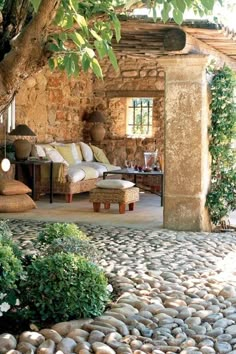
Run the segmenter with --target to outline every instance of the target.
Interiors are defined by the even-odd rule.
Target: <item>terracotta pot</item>
[[[31,144],[28,140],[22,139],[18,139],[14,141],[15,151],[16,160],[27,160],[30,155],[32,145]]]
[[[92,141],[96,142],[100,142],[104,139],[106,131],[105,130],[104,126],[101,124],[95,124],[91,127],[90,132],[90,133]]]

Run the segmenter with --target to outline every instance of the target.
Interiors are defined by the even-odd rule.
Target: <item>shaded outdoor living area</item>
[[[102,64],[104,79],[99,81],[91,72],[83,73],[77,78],[67,78],[66,74],[58,71],[52,73],[46,65],[42,70],[26,79],[5,115],[10,112],[14,122],[1,124],[0,138],[4,149],[9,153],[13,143],[17,161],[13,157],[10,172],[1,172],[1,179],[15,178],[32,188],[37,209],[26,211],[17,210],[17,218],[46,218],[54,220],[58,218],[78,219],[71,215],[78,210],[78,218],[97,219],[104,223],[111,218],[112,222],[118,219],[121,224],[127,218],[133,218],[131,224],[138,220],[140,224],[159,226],[169,229],[197,231],[210,231],[212,227],[206,206],[206,197],[209,190],[211,174],[211,161],[209,151],[210,102],[209,79],[206,70],[212,60],[219,66],[226,65],[235,71],[236,65],[236,48],[233,34],[223,27],[204,20],[185,21],[181,26],[171,23],[154,22],[146,17],[121,18],[121,41],[113,44],[120,69],[116,72],[109,61],[105,60]],[[121,191],[115,200],[106,200],[104,193],[101,201],[102,206],[111,203],[111,209],[101,208],[99,213],[93,212],[94,202],[89,201],[89,193],[104,176],[104,172],[127,168],[139,171],[137,185],[141,187],[138,202],[135,198],[135,207],[121,216],[117,204],[121,197]],[[105,179],[110,181],[115,178],[132,181],[134,176],[111,174]],[[144,161],[144,153],[157,153],[150,166]],[[26,140],[30,149],[26,162],[25,157],[21,155],[25,147]],[[151,171],[147,169],[161,171],[161,175],[146,176]],[[126,195],[127,199],[124,203],[133,204],[134,200]],[[8,217],[8,210],[3,209],[2,218]],[[49,193],[53,194],[53,203],[49,203]],[[23,197],[15,202],[22,206]],[[24,148],[20,146],[22,140],[24,140]],[[89,211],[88,218],[84,215]]]
[[[184,20],[181,25],[138,15],[133,9],[137,1],[128,1],[132,8],[123,14],[120,0],[93,1],[55,0],[4,1],[0,5],[0,121],[0,354],[236,354],[236,184],[235,163],[236,151],[235,128],[236,50],[235,33],[228,28],[204,19]],[[208,11],[214,0],[156,0],[149,3],[163,9],[161,15],[163,19],[170,14],[180,23],[186,7]],[[11,26],[9,22],[19,17],[20,21]],[[113,3],[120,4],[113,12]],[[121,39],[119,40],[119,22],[121,26]],[[147,1],[139,1],[141,7]]]

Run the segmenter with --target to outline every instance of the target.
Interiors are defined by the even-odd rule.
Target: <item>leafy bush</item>
[[[41,320],[60,321],[64,321],[76,317],[82,317],[97,316],[102,313],[109,299],[109,295],[107,289],[107,281],[103,272],[95,265],[89,262],[82,257],[73,254],[57,253],[56,254],[35,259],[27,268],[28,275],[25,280],[21,282],[21,287],[24,294],[23,302],[28,308],[34,316],[40,316]]]
[[[10,238],[12,237],[12,233],[8,225],[8,220],[1,220],[0,223],[0,241],[3,237],[6,238]]]
[[[48,245],[52,243],[55,239],[60,239],[68,237],[74,237],[78,238],[82,240],[87,240],[87,237],[84,232],[80,230],[76,224],[72,223],[55,223],[51,224],[47,224],[44,229],[40,232],[37,238],[37,242],[40,243],[44,245]]]
[[[236,154],[231,145],[235,138],[236,124],[235,90],[236,86],[236,82],[235,75],[231,69],[225,66],[219,70],[213,70],[214,75],[211,84],[212,101],[210,107],[212,111],[212,115],[210,131],[210,145],[209,149],[212,157],[211,172],[211,187],[207,197],[206,205],[208,206],[212,222],[216,225],[220,223],[221,219],[229,214],[229,212],[236,209]]]
[[[4,220],[0,221],[0,241],[2,245],[7,245],[11,247],[15,256],[19,258],[21,255],[22,254],[17,244],[13,241],[12,237],[12,233],[8,225],[8,221],[2,221]]]
[[[96,247],[87,240],[82,239],[74,237],[75,236],[69,236],[65,238],[61,238],[53,240],[51,244],[47,247],[46,253],[52,255],[56,253],[72,253],[83,256],[83,257],[92,262],[96,262],[97,261],[99,257],[99,253]]]
[[[18,302],[18,292],[17,285],[20,279],[24,273],[22,265],[21,260],[16,257],[11,246],[4,244],[0,242],[0,316],[2,316],[3,312],[7,312],[10,308]]]
[[[22,264],[21,266],[21,261],[15,256],[12,249],[9,245],[5,245],[0,242],[0,291],[3,292],[7,292],[8,290],[16,287],[16,282],[20,277],[23,271]]]

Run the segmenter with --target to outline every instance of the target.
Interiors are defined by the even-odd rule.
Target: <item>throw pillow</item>
[[[19,195],[29,193],[31,192],[31,189],[23,183],[19,181],[15,180],[0,180],[0,194],[3,195]]]
[[[41,158],[39,157],[45,158],[46,156],[46,154],[45,149],[48,148],[46,149],[51,149],[52,151],[53,147],[49,144],[35,144],[31,152],[31,156],[37,157]]]
[[[67,161],[69,165],[72,165],[76,163],[75,159],[74,158],[72,148],[72,144],[67,144],[65,145],[55,145],[55,149],[61,154],[63,158]]]
[[[90,162],[94,160],[93,152],[91,148],[88,144],[81,142],[80,141],[81,152],[82,150],[83,159],[88,162]]]
[[[78,153],[77,148],[77,147],[75,143],[67,143],[57,142],[55,141],[50,144],[55,148],[58,146],[68,146],[66,147],[70,146],[71,148],[73,159],[74,163],[73,161],[72,164],[81,162],[83,158],[82,157],[81,150],[79,155]],[[80,147],[79,148],[80,150]]]
[[[135,184],[132,182],[124,180],[115,179],[111,179],[109,180],[102,180],[97,182],[96,185],[96,186],[100,188],[115,189],[125,189],[133,187]]]
[[[75,144],[77,152],[78,158],[78,162],[81,162],[83,159],[82,152],[79,144]]]
[[[57,150],[53,148],[52,150],[47,148],[45,148],[46,156],[52,161],[56,163],[63,163],[67,166],[69,165],[68,163],[63,157]]]
[[[8,196],[4,195],[0,195],[0,212],[23,212],[36,208],[36,205],[32,199],[26,194],[21,194],[23,195],[12,195]]]
[[[102,163],[109,164],[110,164],[109,160],[107,158],[103,150],[95,146],[90,144],[90,146],[92,149],[94,156],[95,160]]]
[[[72,154],[76,164],[81,162],[82,160],[82,154],[80,148],[80,147],[78,144],[79,149],[77,149],[77,145],[75,143],[71,143]]]

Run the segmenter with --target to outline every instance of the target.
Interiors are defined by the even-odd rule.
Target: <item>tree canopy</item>
[[[97,77],[102,77],[102,72],[99,62],[107,55],[116,70],[117,64],[115,55],[112,49],[112,39],[115,35],[116,40],[120,41],[120,24],[118,16],[121,13],[128,13],[135,7],[150,7],[155,21],[160,13],[162,21],[166,22],[172,17],[179,25],[182,21],[184,13],[191,8],[202,16],[212,10],[215,3],[222,0],[116,0],[36,0],[0,0],[0,112],[5,108],[26,78],[38,70],[48,62],[51,69],[65,70],[69,76],[78,75],[81,70],[86,71],[92,69]]]

